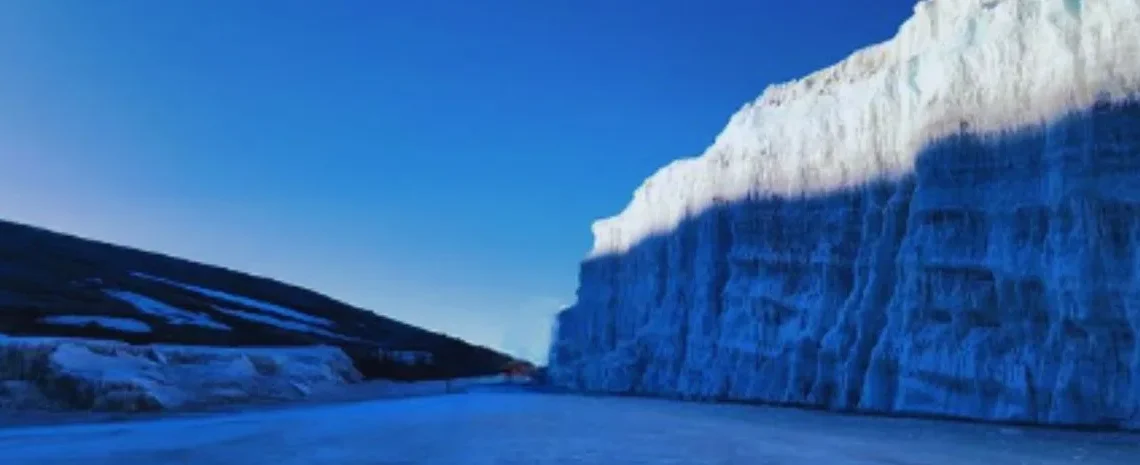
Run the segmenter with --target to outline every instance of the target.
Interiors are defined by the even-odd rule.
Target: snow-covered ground
[[[388,400],[140,422],[0,429],[0,463],[7,465],[190,464],[197,465],[262,463],[278,465],[323,464],[477,465],[494,464],[652,464],[719,465],[810,464],[833,465],[862,464],[994,465],[1065,464],[1140,464],[1140,436],[1010,429],[998,426],[841,416],[826,413],[741,406],[680,403],[649,399],[581,397],[487,390],[468,394]]]

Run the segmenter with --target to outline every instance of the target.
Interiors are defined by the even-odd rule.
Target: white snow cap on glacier
[[[826,192],[856,186],[875,179],[896,177],[912,172],[917,153],[925,143],[958,130],[964,121],[977,131],[994,132],[1043,122],[1071,110],[1090,105],[1102,94],[1116,100],[1132,96],[1140,87],[1140,4],[1137,0],[922,0],[893,39],[858,51],[839,63],[793,82],[769,86],[757,100],[739,110],[703,156],[675,161],[656,172],[636,190],[629,205],[617,216],[595,222],[592,257],[624,252],[646,236],[674,229],[685,217],[708,208],[715,199],[735,200],[753,196],[788,196]]]

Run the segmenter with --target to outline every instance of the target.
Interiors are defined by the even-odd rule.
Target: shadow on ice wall
[[[721,203],[684,222],[671,233],[646,239],[626,253],[595,258],[581,264],[578,303],[559,314],[549,373],[554,385],[577,390],[707,400],[775,403],[841,410],[1087,427],[1140,428],[1140,219],[1140,102],[1125,103],[1102,103],[1043,125],[984,137],[964,131],[930,144],[918,156],[915,172],[906,179],[870,183],[860,188],[811,198],[747,200]]]

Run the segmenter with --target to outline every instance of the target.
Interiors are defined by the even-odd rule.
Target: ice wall
[[[757,102],[742,109],[704,156],[672,163],[645,182],[622,214],[594,224],[595,248],[582,266],[577,304],[561,313],[549,363],[552,382],[577,389],[693,398],[803,404],[832,408],[1058,424],[1140,427],[1140,235],[1140,107],[1140,2],[1133,0],[939,0],[921,2],[893,40],[861,51],[840,64],[796,82],[769,88]]]

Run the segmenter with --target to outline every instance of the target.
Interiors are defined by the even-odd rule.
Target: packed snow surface
[[[718,202],[773,195],[790,196],[828,192],[914,172],[915,157],[926,143],[969,126],[974,131],[996,134],[1006,129],[1041,124],[1068,111],[1086,108],[1099,99],[1121,100],[1133,96],[1140,86],[1140,6],[1136,0],[922,0],[892,40],[860,50],[845,60],[794,82],[770,86],[756,101],[740,109],[702,156],[676,161],[651,176],[635,192],[629,205],[619,215],[593,224],[595,242],[591,256],[623,252],[647,236],[671,230],[683,219]]]
[[[388,400],[219,416],[122,423],[0,429],[0,447],[5,465],[238,464],[310,465],[315,464],[487,465],[510,464],[545,465],[595,464],[600,465],[738,465],[790,464],[1059,465],[1134,465],[1139,452],[1135,437],[1076,434],[906,420],[843,417],[819,413],[734,406],[712,406],[639,399],[593,398],[500,392]]]

